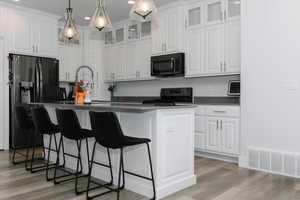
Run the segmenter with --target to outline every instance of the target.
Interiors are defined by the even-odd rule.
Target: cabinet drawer
[[[198,115],[206,115],[206,106],[197,106],[197,108],[195,109],[195,113],[196,117]]]
[[[239,117],[240,115],[240,107],[238,106],[208,106],[206,109],[206,111],[207,115],[212,116],[220,116],[235,117]]]

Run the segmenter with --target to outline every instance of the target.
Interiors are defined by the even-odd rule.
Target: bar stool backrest
[[[124,142],[124,138],[125,138],[118,119],[115,113],[111,112],[96,112],[90,111],[90,117],[92,130],[97,142],[101,145],[108,148],[118,148],[122,147],[122,143]]]
[[[32,111],[32,116],[33,122],[37,131],[41,134],[45,134],[50,133],[51,129],[53,128],[53,124],[46,109],[42,106],[40,107],[32,108],[31,113]]]
[[[28,112],[27,112],[25,107],[23,106],[15,106],[16,118],[17,123],[20,129],[27,131],[32,130],[34,129],[34,125],[32,119],[28,114]]]
[[[65,137],[72,140],[76,140],[80,139],[81,133],[81,127],[78,119],[76,113],[72,110],[68,110],[56,109],[56,114],[59,127],[61,131],[61,134]]]

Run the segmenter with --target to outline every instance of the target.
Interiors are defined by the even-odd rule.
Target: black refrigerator
[[[25,133],[21,130],[19,128],[16,121],[15,110],[16,105],[25,105],[30,116],[30,103],[41,102],[47,103],[48,102],[54,102],[58,100],[59,82],[59,62],[57,59],[20,55],[14,54],[10,54],[9,57],[10,63],[9,61],[10,99],[10,148],[16,149],[23,148],[30,144],[32,141],[28,140],[28,134],[35,134],[33,133]],[[36,136],[36,140],[37,144],[42,144],[42,140],[41,136]]]

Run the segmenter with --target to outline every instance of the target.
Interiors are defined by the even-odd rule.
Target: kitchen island
[[[75,109],[82,127],[90,129],[89,111],[110,111],[116,113],[120,121],[124,134],[129,136],[147,138],[151,139],[150,145],[154,170],[154,174],[156,185],[157,199],[161,199],[169,195],[193,185],[196,184],[196,177],[194,173],[194,123],[195,119],[194,114],[195,106],[191,105],[169,106],[155,106],[138,104],[114,103],[103,103],[88,105],[55,104],[45,103],[44,105],[48,111],[54,123],[56,121],[55,108],[66,109]],[[150,177],[150,172],[146,145],[142,145],[124,149],[124,162],[125,170]],[[126,189],[144,195],[148,197],[152,197],[152,189],[151,182],[130,175],[126,175]],[[92,176],[99,179],[108,181],[110,177],[108,169],[95,165]],[[97,144],[95,160],[101,162],[107,163],[108,161],[106,150]],[[117,180],[117,173],[119,157],[119,151],[112,151],[112,160],[115,185]],[[72,142],[65,139],[65,152],[76,152],[75,146]],[[75,169],[76,163],[74,159],[67,159],[65,165],[69,168]],[[85,148],[82,148],[82,154],[84,163],[84,173],[88,173]],[[89,139],[90,153],[94,139]]]

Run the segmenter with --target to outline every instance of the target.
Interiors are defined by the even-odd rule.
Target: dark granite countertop
[[[101,111],[123,112],[141,113],[158,110],[173,109],[195,108],[197,106],[192,104],[188,105],[164,106],[162,106],[144,105],[140,103],[130,103],[118,102],[120,103],[114,102],[104,102],[106,101],[100,102],[101,101],[90,104],[84,105],[72,104],[68,104],[60,102],[61,103],[33,103],[30,105],[42,105],[46,106],[59,108],[66,109],[82,110]]]

